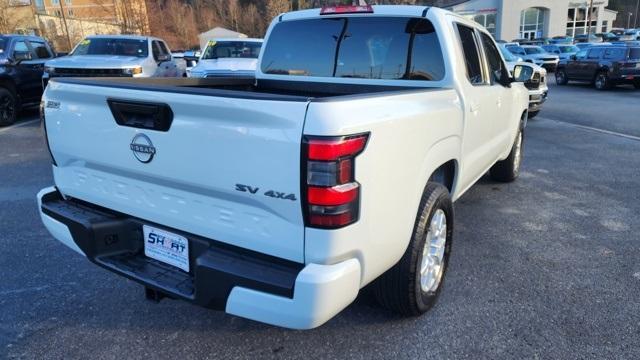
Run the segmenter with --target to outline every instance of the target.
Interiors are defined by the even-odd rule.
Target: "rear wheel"
[[[17,98],[13,92],[8,89],[0,87],[0,126],[5,126],[13,124],[16,120],[17,114]]]
[[[372,288],[376,298],[383,307],[403,315],[416,316],[428,311],[435,303],[441,291],[449,260],[453,230],[453,205],[447,188],[439,184],[430,182],[426,186],[422,196],[411,240],[408,247],[400,261],[375,281]]]
[[[492,179],[502,182],[513,182],[519,175],[520,166],[523,158],[524,140],[523,130],[520,130],[517,135],[509,155],[506,159],[498,162],[490,169],[490,175]]]
[[[607,90],[611,88],[611,82],[608,75],[606,71],[600,71],[596,76],[594,83],[595,88],[599,90]]]
[[[555,74],[556,78],[556,84],[559,85],[566,85],[568,82],[568,78],[565,70],[563,69],[558,69]]]

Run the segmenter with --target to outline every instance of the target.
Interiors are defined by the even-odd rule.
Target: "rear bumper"
[[[334,265],[301,264],[232,246],[172,229],[166,229],[189,238],[190,260],[190,273],[149,258],[144,255],[144,242],[141,227],[148,222],[76,200],[65,200],[55,188],[46,188],[37,195],[42,222],[55,238],[101,267],[140,283],[171,298],[181,299],[206,307],[225,311],[231,314],[279,326],[298,329],[308,329],[322,325],[351,303],[357,296],[360,285],[361,268],[358,260],[350,259]]]

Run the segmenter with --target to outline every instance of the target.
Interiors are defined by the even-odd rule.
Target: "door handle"
[[[501,107],[502,101],[501,97],[498,97],[498,99],[496,101],[497,106],[500,107]]]
[[[479,109],[479,105],[476,103],[472,102],[470,105],[470,112],[474,114],[474,115],[478,113]]]

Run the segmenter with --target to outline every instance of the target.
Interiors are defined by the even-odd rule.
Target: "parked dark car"
[[[556,72],[556,81],[558,85],[564,85],[573,80],[582,81],[588,81],[593,83],[598,90],[605,90],[617,85],[624,84],[632,84],[636,89],[640,89],[640,46],[632,45],[634,46],[625,45],[627,46],[594,46],[584,50],[573,56],[568,60],[561,61]]]
[[[576,35],[574,39],[575,43],[584,43],[589,42],[593,43],[602,42],[602,38],[598,37],[597,36],[593,34],[589,35],[585,34],[578,34],[580,35]]]
[[[41,83],[45,62],[55,56],[51,47],[42,37],[18,35],[0,35],[0,126],[6,126],[14,123],[21,108],[39,104],[43,91]]]

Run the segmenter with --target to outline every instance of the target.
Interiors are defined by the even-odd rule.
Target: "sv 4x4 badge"
[[[262,195],[269,197],[277,199],[281,199],[295,201],[297,200],[295,194],[289,194],[272,190],[268,190]],[[246,185],[240,184],[236,184],[236,191],[245,192],[250,193],[255,195],[261,190],[257,187],[253,187]]]

